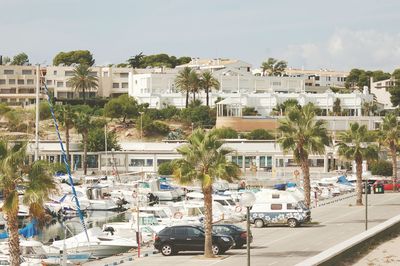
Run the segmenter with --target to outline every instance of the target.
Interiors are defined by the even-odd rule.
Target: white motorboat
[[[59,249],[63,249],[64,241],[67,252],[87,252],[91,253],[93,258],[102,258],[112,256],[116,254],[127,252],[129,250],[137,247],[137,243],[131,239],[121,238],[122,237],[109,236],[103,233],[99,227],[95,227],[87,230],[87,233],[89,237],[89,242],[87,239],[85,232],[83,232],[67,239],[54,241],[51,246]]]

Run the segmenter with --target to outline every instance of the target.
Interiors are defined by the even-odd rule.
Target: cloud
[[[282,57],[288,60],[290,66],[298,67],[303,66],[307,68],[332,68],[340,70],[349,70],[356,67],[368,69],[382,69],[387,71],[391,71],[400,67],[400,33],[391,33],[372,30],[357,30],[341,29],[335,31],[325,40],[315,43],[308,43],[292,45],[288,45],[286,49],[282,52]]]

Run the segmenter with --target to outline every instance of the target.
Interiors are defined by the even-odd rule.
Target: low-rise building
[[[375,82],[374,83],[371,77],[371,94],[375,95],[376,99],[376,101],[382,104],[384,109],[394,109],[394,108],[390,99],[391,95],[389,91],[390,89],[394,84],[394,80],[393,79],[389,79]]]

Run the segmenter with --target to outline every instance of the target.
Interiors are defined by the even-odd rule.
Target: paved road
[[[251,252],[251,265],[293,265],[355,235],[364,231],[365,207],[350,206],[354,203],[355,198],[351,198],[334,204],[321,207],[312,210],[312,220],[320,223],[318,225],[306,226],[295,228],[282,227],[252,228],[254,237]],[[246,261],[246,248],[229,250],[223,258],[213,259],[204,259],[201,255],[194,253],[180,253],[176,256],[169,257],[165,257],[159,254],[119,265],[132,265],[151,266],[155,265],[172,266],[184,266],[211,265],[222,266],[245,265]],[[390,194],[376,195],[373,194],[369,196],[369,226],[370,228],[400,213],[400,194]]]

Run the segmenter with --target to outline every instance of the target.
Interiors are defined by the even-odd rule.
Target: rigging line
[[[60,144],[62,155],[62,159],[66,167],[67,172],[71,189],[74,196],[75,202],[77,207],[80,220],[85,232],[88,242],[90,242],[83,214],[81,210],[80,205],[74,185],[72,178],[71,173],[70,165],[69,165],[64,147],[59,130],[57,120],[55,116],[54,109],[47,86],[44,82],[43,85],[47,96],[47,100],[49,105],[52,117],[55,127],[58,138]]]

